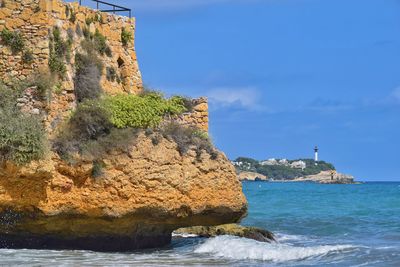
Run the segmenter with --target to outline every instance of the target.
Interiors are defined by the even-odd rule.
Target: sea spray
[[[319,257],[327,255],[331,253],[346,253],[356,248],[355,246],[349,245],[328,245],[305,247],[292,246],[278,243],[268,243],[260,242],[249,239],[230,236],[220,236],[209,239],[204,243],[195,249],[195,253],[208,253],[218,257],[223,257],[238,260],[259,260],[277,262],[293,261],[298,260],[303,260],[315,257]]]

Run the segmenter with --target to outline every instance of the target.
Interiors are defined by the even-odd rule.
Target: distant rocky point
[[[294,179],[294,181],[305,182],[314,182],[326,184],[351,184],[355,183],[354,178],[353,176],[335,172],[337,171],[321,171],[321,172],[315,175],[310,175]]]
[[[259,173],[253,172],[252,172],[243,171],[238,173],[239,179],[239,180],[244,181],[242,180],[251,181],[267,181],[268,179],[268,177],[264,175]]]
[[[232,162],[236,169],[240,181],[259,181],[282,182],[313,182],[325,184],[351,184],[356,182],[353,176],[337,172],[333,164],[322,161],[317,161],[310,159],[299,159],[295,160],[279,159],[271,159],[259,161],[251,158],[240,157]]]

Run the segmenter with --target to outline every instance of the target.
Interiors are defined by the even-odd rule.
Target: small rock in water
[[[223,235],[229,235],[247,238],[252,239],[263,242],[270,242],[275,241],[275,237],[274,237],[273,233],[263,229],[254,227],[247,227],[235,224],[224,224],[226,225],[212,226],[199,226],[184,228],[180,228],[173,233],[179,234],[183,234],[196,235],[202,237],[213,237]]]

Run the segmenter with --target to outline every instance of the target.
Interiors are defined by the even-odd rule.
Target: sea
[[[166,248],[128,253],[102,253],[87,251],[76,251],[12,250],[6,249],[0,250],[0,266],[175,266],[365,266],[400,267],[400,182],[372,182],[350,185],[326,185],[310,183],[289,183],[243,182],[243,190],[249,202],[249,214],[240,224],[248,226],[255,226],[267,229],[275,233],[278,242],[267,243],[231,236],[221,236],[209,239],[192,236],[174,236],[172,244]]]

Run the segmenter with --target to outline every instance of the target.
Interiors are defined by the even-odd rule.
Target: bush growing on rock
[[[51,99],[52,92],[55,85],[57,81],[57,77],[53,74],[49,72],[43,71],[39,71],[33,75],[31,82],[28,84],[31,86],[36,86],[37,88],[38,95],[41,99],[46,100],[49,102]]]
[[[41,121],[36,117],[24,114],[16,106],[16,100],[20,95],[21,90],[14,90],[0,85],[0,161],[11,161],[17,164],[22,165],[28,163],[33,160],[37,160],[43,157],[45,153],[47,145],[46,144],[45,133]]]
[[[133,40],[133,35],[131,31],[124,28],[123,27],[121,34],[121,41],[124,46],[128,46]]]
[[[75,92],[78,102],[82,102],[88,99],[96,99],[101,95],[103,91],[100,84],[102,70],[103,66],[101,62],[96,55],[92,53],[84,54],[77,53],[75,57],[75,63],[76,71],[74,79]]]
[[[100,33],[98,29],[96,29],[96,31],[92,39],[94,47],[98,53],[99,53],[102,55],[106,54],[108,57],[112,57],[112,53],[110,48],[107,44],[107,38],[103,35]]]
[[[25,46],[25,42],[21,34],[21,33],[15,31],[11,31],[6,28],[5,28],[0,32],[0,36],[3,43],[9,47],[13,53],[17,53],[23,51],[23,50]]]
[[[181,155],[185,154],[191,149],[195,149],[196,153],[197,159],[201,161],[201,156],[204,151],[211,155],[211,159],[216,159],[218,154],[213,147],[207,134],[197,129],[185,127],[174,123],[161,124],[166,116],[178,114],[186,111],[182,97],[172,97],[168,99],[164,98],[161,93],[149,92],[141,95],[125,95],[109,96],[93,100],[87,100],[79,104],[77,109],[72,115],[68,123],[62,131],[62,133],[55,141],[53,147],[63,159],[69,159],[72,154],[79,154],[85,158],[93,161],[101,159],[108,152],[114,149],[125,151],[127,144],[132,143],[135,141],[140,132],[144,132],[151,140],[154,146],[159,144],[163,136],[171,141],[175,142]]]
[[[179,97],[173,97],[169,99],[165,99],[161,94],[155,93],[140,96],[134,95],[120,95],[112,97],[105,97],[105,108],[110,112],[110,121],[118,128],[124,128],[128,127],[143,128],[154,127],[158,126],[166,115],[172,115],[179,114],[185,111],[182,99]]]
[[[207,134],[195,128],[185,127],[176,123],[169,123],[160,128],[163,136],[168,139],[175,142],[180,153],[182,155],[186,154],[191,148],[195,148],[197,160],[201,161],[201,155],[204,150],[210,155],[212,159],[216,159],[218,156],[218,154],[214,148]]]

